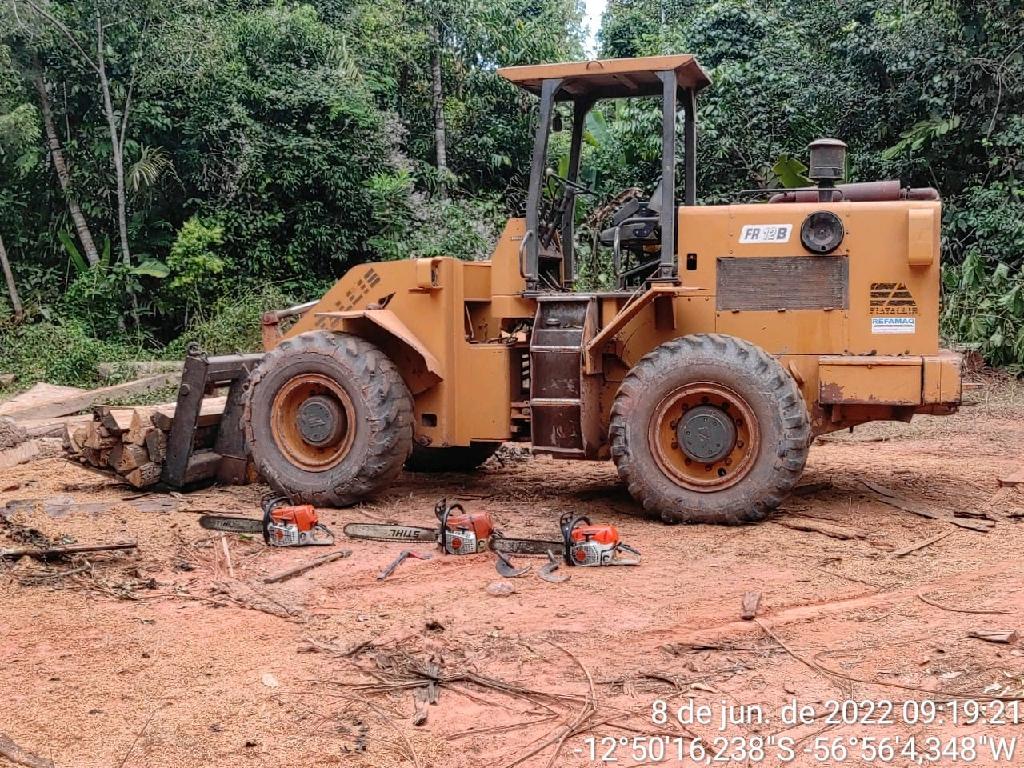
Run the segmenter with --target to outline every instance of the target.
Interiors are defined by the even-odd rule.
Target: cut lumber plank
[[[9,415],[17,419],[39,419],[74,414],[106,401],[138,395],[176,383],[180,380],[180,374],[173,373],[155,375],[131,382],[84,391],[73,388],[60,388],[69,391],[58,397],[51,392],[49,398],[35,398],[30,402],[23,400],[19,402],[19,397],[0,405],[0,415]]]
[[[900,497],[892,490],[863,479],[859,482],[875,493],[879,501],[894,507],[922,517],[943,521],[962,528],[982,532],[988,532],[995,526],[991,521],[958,518],[946,510],[937,510],[924,504]]]
[[[227,397],[208,398],[203,401],[196,427],[206,427],[213,426],[219,423],[226,404]],[[154,410],[151,419],[153,425],[162,430],[169,431],[172,427],[176,406],[159,406]]]
[[[0,450],[0,469],[6,469],[29,461],[36,457],[39,453],[39,445],[34,439],[11,448]]]
[[[131,426],[134,409],[127,408],[127,409],[105,407],[100,421],[110,434],[119,436],[128,431]]]
[[[16,423],[23,428],[28,437],[63,437],[65,428],[71,429],[72,433],[92,420],[92,416],[85,414],[63,417],[56,417],[45,419],[18,420]]]
[[[866,534],[862,531],[830,523],[802,517],[788,517],[774,520],[776,524],[799,531],[818,533],[835,539],[844,540],[862,539],[866,538]]]
[[[154,427],[146,436],[145,441],[145,446],[151,461],[162,464],[166,457],[167,443],[167,433]]]
[[[125,550],[137,548],[137,542],[124,542],[115,544],[58,546],[43,548],[7,549],[0,550],[0,558],[16,559],[25,556],[42,559],[72,554],[106,551]]]
[[[1024,485],[1024,465],[1017,470],[1009,475],[998,479],[999,486],[1017,487],[1016,486]]]
[[[144,488],[155,484],[159,481],[163,467],[155,463],[149,462],[131,471],[125,475],[125,480],[134,487],[139,488]]]

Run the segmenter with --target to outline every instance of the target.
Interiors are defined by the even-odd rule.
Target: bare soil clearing
[[[1023,525],[1024,489],[997,484],[1024,463],[1024,400],[1018,387],[1001,384],[956,417],[860,428],[854,435],[832,435],[814,448],[803,483],[828,485],[790,498],[771,522],[738,528],[663,525],[641,519],[610,464],[569,463],[501,454],[477,474],[403,475],[390,492],[372,504],[320,515],[336,533],[350,520],[431,524],[435,500],[455,497],[469,509],[490,511],[499,527],[521,536],[553,537],[559,513],[570,509],[616,525],[645,558],[639,568],[576,569],[567,584],[547,584],[533,574],[512,581],[513,595],[491,596],[485,587],[499,579],[490,556],[406,561],[383,583],[375,577],[407,544],[338,541],[353,554],[278,584],[263,584],[264,577],[326,553],[321,549],[269,551],[257,540],[229,537],[232,580],[218,538],[198,527],[196,511],[256,515],[261,487],[215,488],[183,496],[135,493],[79,466],[52,457],[2,471],[0,497],[10,523],[0,525],[0,549],[25,545],[31,527],[55,543],[139,542],[137,553],[103,553],[45,565],[28,559],[0,564],[0,729],[24,749],[62,766],[275,766],[320,764],[354,766],[571,766],[592,764],[579,750],[586,736],[722,736],[714,725],[651,724],[651,701],[761,704],[771,722],[726,728],[725,736],[788,734],[808,745],[815,736],[1018,734],[1012,725],[784,726],[774,715],[793,698],[822,712],[828,699],[911,699],[1024,695],[1024,646],[969,638],[970,631],[1024,630]],[[860,483],[863,478],[944,513],[985,514],[996,521],[991,533],[973,532],[896,509]],[[785,519],[845,530],[849,539],[778,524]],[[755,621],[740,620],[742,598],[753,591],[762,593]],[[823,765],[804,753],[792,765]],[[995,764],[981,754],[972,765]]]

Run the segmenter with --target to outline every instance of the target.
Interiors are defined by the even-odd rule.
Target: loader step
[[[530,380],[530,408],[533,452],[568,458],[591,458],[596,453],[599,431],[595,382],[582,374],[582,349],[594,335],[596,324],[596,301],[592,295],[558,295],[539,297],[530,346],[531,373]]]

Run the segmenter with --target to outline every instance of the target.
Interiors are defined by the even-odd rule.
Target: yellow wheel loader
[[[222,479],[237,479],[249,459],[268,483],[294,501],[329,506],[350,505],[387,488],[402,469],[471,470],[505,441],[529,443],[533,453],[574,460],[610,460],[647,515],[669,522],[739,523],[760,520],[795,487],[815,436],[876,420],[910,420],[914,414],[952,414],[961,400],[960,357],[938,346],[941,202],[934,189],[905,189],[896,181],[844,184],[845,144],[825,138],[810,145],[809,188],[739,194],[734,205],[696,206],[697,98],[710,79],[690,54],[504,68],[498,74],[540,98],[525,217],[509,220],[489,261],[428,258],[355,266],[320,301],[264,318],[265,355],[188,360],[163,480],[179,486],[189,478],[190,417],[211,385],[232,385],[218,440]],[[649,196],[632,189],[613,199],[596,240],[615,267],[613,290],[576,291],[577,259],[573,214],[578,196],[594,194],[578,178],[586,114],[600,99],[660,98],[662,110],[662,181]],[[560,178],[545,164],[554,115],[561,109],[572,116],[568,172]],[[677,114],[682,111],[682,172],[677,177]]]

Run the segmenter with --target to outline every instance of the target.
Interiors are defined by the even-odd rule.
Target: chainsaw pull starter
[[[334,544],[334,535],[327,527],[319,522],[315,508],[311,505],[291,505],[289,500],[283,497],[272,497],[264,500],[262,504],[263,512],[263,535],[265,543],[269,546],[280,547],[305,546],[329,546]]]

